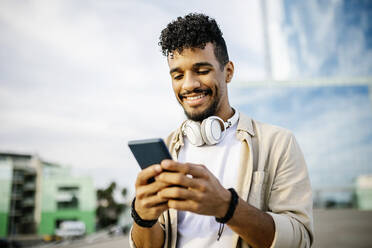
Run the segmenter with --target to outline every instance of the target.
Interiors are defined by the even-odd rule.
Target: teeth
[[[204,94],[200,95],[191,97],[190,96],[186,98],[189,100],[194,100],[199,99],[205,96]]]

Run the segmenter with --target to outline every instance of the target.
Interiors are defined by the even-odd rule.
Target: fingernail
[[[169,160],[163,160],[162,163],[163,166],[168,167],[169,165]]]
[[[161,173],[162,169],[160,165],[155,165],[154,170],[155,168],[155,171],[159,173],[160,171]]]

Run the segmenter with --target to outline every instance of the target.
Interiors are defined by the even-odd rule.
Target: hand
[[[203,165],[189,164],[180,163],[170,160],[163,160],[161,166],[164,171],[156,177],[156,181],[159,182],[170,185],[178,185],[175,187],[164,187],[157,193],[161,198],[168,200],[168,207],[180,210],[193,212],[198,214],[222,217],[226,215],[230,201],[231,193],[221,185],[217,178]],[[190,174],[192,178],[188,176]]]
[[[148,184],[148,180],[158,175],[162,172],[162,167],[158,164],[149,167],[143,170],[138,174],[135,186],[136,190],[135,210],[142,219],[146,220],[150,220],[157,219],[163,211],[168,210],[167,200],[161,197],[158,193],[160,190],[170,185],[164,182],[156,181]]]

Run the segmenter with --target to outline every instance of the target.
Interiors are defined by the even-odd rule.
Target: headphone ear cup
[[[205,142],[204,141],[201,132],[201,127],[200,123],[192,121],[187,121],[184,125],[184,129],[183,131],[185,135],[186,135],[190,142],[192,144],[195,146],[200,146],[204,145]]]
[[[204,141],[207,145],[212,145],[208,140],[206,133],[207,131],[206,124],[208,119],[206,119],[202,121],[200,131],[202,137]]]
[[[215,117],[209,117],[202,122],[201,127],[201,133],[204,140],[206,144],[211,145],[213,145],[219,143],[222,137],[222,132],[219,119]]]

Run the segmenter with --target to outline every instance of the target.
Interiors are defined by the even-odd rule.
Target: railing
[[[28,198],[26,199],[22,202],[22,206],[25,207],[34,206],[35,204],[35,200],[32,198]]]
[[[25,183],[23,186],[23,189],[27,191],[31,191],[36,189],[35,188],[36,184],[33,182],[27,182],[29,183]]]

